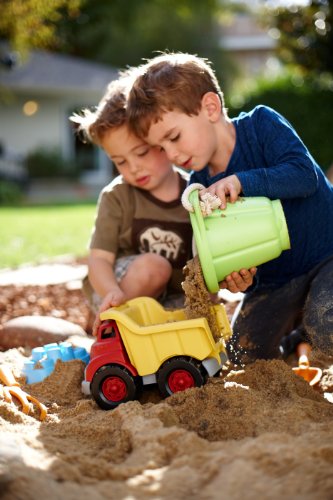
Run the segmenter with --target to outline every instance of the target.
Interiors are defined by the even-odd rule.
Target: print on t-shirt
[[[134,219],[132,231],[133,246],[137,249],[138,253],[145,253],[149,252],[159,254],[169,260],[173,267],[182,268],[190,257],[191,253],[191,244],[192,238],[191,233],[191,229],[187,223],[177,222],[156,222],[156,220],[140,219]]]
[[[169,260],[173,260],[174,261],[178,258],[183,241],[178,235],[170,231],[165,231],[156,226],[149,228],[142,233],[140,237],[140,241],[141,245],[139,249],[140,253],[144,253],[148,252],[157,253],[164,256]]]

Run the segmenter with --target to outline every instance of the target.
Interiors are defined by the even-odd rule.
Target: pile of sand
[[[282,361],[258,361],[240,372],[229,372],[226,376],[212,379],[202,388],[191,389],[162,401],[154,386],[146,389],[140,401],[129,402],[112,411],[102,411],[91,398],[83,396],[80,389],[84,366],[81,361],[58,362],[53,373],[41,383],[23,387],[27,391],[48,406],[48,416],[44,422],[38,421],[38,412],[30,416],[24,415],[18,406],[0,401],[1,450],[0,461],[0,487],[3,499],[34,499],[46,496],[49,500],[87,498],[94,500],[109,498],[162,499],[276,498],[332,499],[333,483],[333,406],[324,398],[323,391],[330,397],[333,390],[333,359],[316,358],[316,363],[324,368],[323,380],[317,389],[312,388]],[[0,361],[17,369],[25,359],[23,351],[14,349],[0,354]]]
[[[102,411],[91,398],[83,395],[81,390],[84,368],[82,361],[57,362],[54,372],[41,383],[22,387],[48,407],[48,417],[40,423],[37,408],[32,415],[24,415],[19,405],[0,400],[0,493],[4,500],[33,500],[44,497],[50,500],[161,499],[194,500],[227,498],[233,500],[282,499],[322,500],[332,498],[333,484],[333,359],[312,353],[311,363],[324,369],[320,385],[313,388],[294,374],[290,366],[282,361],[258,361],[242,371],[225,371],[220,378],[211,378],[204,387],[191,389],[162,400],[155,386],[147,386],[139,400],[123,404],[113,411]],[[31,314],[40,313],[41,302],[45,309],[43,314],[51,314],[54,308],[64,314],[79,314],[80,320],[86,316],[82,300],[73,308],[68,307],[69,300],[77,300],[72,291],[56,286],[43,291],[40,300],[36,290],[27,294],[27,290],[22,291],[22,300],[31,296],[32,303],[23,303],[24,312],[28,306]],[[211,304],[197,271],[189,268],[188,281],[192,298],[187,304],[188,314],[207,316],[212,327]],[[20,348],[0,352],[0,362],[9,365],[18,378],[24,361],[31,353]],[[7,310],[14,318],[18,301],[16,296],[7,295]],[[66,307],[56,297],[66,297]]]
[[[199,258],[197,256],[187,262],[186,266],[182,269],[185,277],[182,286],[186,297],[185,302],[185,312],[187,319],[206,318],[213,336],[216,341],[220,338],[220,329],[214,313],[212,299],[205,285]]]

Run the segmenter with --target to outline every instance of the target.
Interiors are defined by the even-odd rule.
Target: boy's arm
[[[99,249],[91,249],[88,259],[88,269],[89,279],[94,289],[103,299],[103,304],[107,296],[108,298],[109,307],[121,304],[125,299],[124,294],[120,288],[114,273],[115,254],[114,253]]]
[[[248,169],[235,173],[240,181],[243,195],[248,196],[266,196],[272,199],[287,199],[310,196],[317,190],[318,184],[317,165],[313,158],[295,130],[285,118],[273,109],[263,106],[259,106],[254,110],[252,121],[247,131],[243,131],[244,148],[252,159],[253,165]],[[250,143],[251,151],[247,149]]]
[[[271,199],[290,199],[298,197],[308,197],[315,193],[318,187],[318,166],[304,144],[288,121],[277,112],[264,106],[258,106],[249,118],[239,124],[238,139],[241,146],[241,155],[237,164],[228,169],[226,177],[224,173],[219,174],[220,179],[215,182],[209,179],[206,168],[201,172],[195,172],[191,174],[190,183],[202,183],[211,194],[217,194],[223,203],[226,196],[230,196],[230,201],[235,201],[238,195],[251,196],[265,196]]]
[[[101,322],[99,317],[99,313],[113,306],[119,305],[126,301],[125,295],[119,286],[114,273],[115,254],[99,249],[91,249],[88,259],[88,269],[89,279],[94,289],[103,299],[94,323],[93,330],[93,335],[97,335],[97,330]]]

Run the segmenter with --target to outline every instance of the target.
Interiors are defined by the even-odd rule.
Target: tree
[[[0,0],[0,38],[8,42],[12,48],[21,54],[25,54],[33,48],[44,48],[49,47],[54,40],[57,23],[61,20],[62,16],[67,15],[70,17],[77,16],[79,12],[79,8],[82,0],[54,0],[50,1],[40,0]]]
[[[278,48],[281,60],[289,64],[296,64],[302,71],[305,75],[326,73],[333,74],[333,0],[312,0],[308,6],[289,9],[284,9],[278,8],[273,11],[273,25],[277,28],[279,37]]]
[[[57,28],[57,42],[53,48],[60,51],[110,64],[120,68],[140,64],[144,58],[150,58],[158,51],[187,51],[211,59],[217,67],[221,67],[221,61],[226,62],[219,45],[219,39],[220,33],[218,23],[223,4],[222,0],[153,0],[114,0],[107,2],[103,0],[86,0],[79,13],[74,19],[63,18]]]
[[[159,51],[179,51],[195,53],[212,61],[222,85],[225,86],[232,73],[232,66],[219,45],[221,30],[220,18],[224,11],[234,8],[227,0],[130,0],[61,0],[0,0],[0,38],[9,40],[12,48],[23,54],[34,48],[47,48],[51,50],[93,60],[120,68],[140,64],[143,59],[152,57]]]

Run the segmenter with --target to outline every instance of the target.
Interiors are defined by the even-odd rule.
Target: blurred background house
[[[74,133],[68,118],[71,113],[82,108],[97,105],[108,83],[117,76],[117,69],[111,66],[63,54],[33,50],[24,61],[17,60],[14,64],[4,64],[0,72],[0,87],[2,91],[2,98],[0,102],[0,145],[0,173],[12,177],[24,179],[26,171],[19,166],[25,158],[30,176],[38,177],[38,162],[48,161],[49,166],[43,166],[44,172],[43,178],[54,177],[53,170],[56,157],[62,165],[57,177],[76,178],[82,186],[91,187],[90,191],[99,190],[113,176],[112,163],[99,148],[83,144],[78,140]],[[233,59],[233,73],[239,71],[253,75],[260,74],[267,66],[267,62],[274,52],[275,43],[258,24],[254,16],[242,12],[231,17],[231,21],[224,25],[219,42],[219,48]],[[40,190],[43,182],[39,181],[38,186]],[[54,179],[51,184],[57,184]],[[31,189],[36,186],[36,180]]]
[[[237,68],[237,73],[246,76],[254,77],[266,73],[270,73],[277,70],[280,65],[276,56],[276,50],[277,42],[274,38],[274,31],[264,29],[255,16],[249,12],[238,13],[232,16],[229,21],[224,23],[220,40],[220,47],[224,49],[233,60]]]
[[[68,118],[73,112],[85,107],[96,106],[109,82],[117,77],[117,71],[111,67],[66,55],[35,50],[31,52],[27,60],[23,62],[18,61],[11,67],[2,69],[0,73],[0,85],[2,89],[2,102],[0,102],[0,141],[1,145],[0,168],[3,176],[18,178],[22,170],[21,163],[31,155],[35,165],[30,172],[33,176],[39,167],[38,158],[49,163],[43,167],[45,178],[54,177],[55,162],[58,162],[58,176],[79,179],[83,184],[100,187],[109,181],[112,171],[111,162],[101,150],[84,144],[78,140]]]
[[[97,104],[110,81],[117,77],[119,69],[135,65],[163,50],[190,52],[211,60],[225,94],[230,117],[259,103],[273,106],[290,120],[322,166],[327,169],[332,162],[331,146],[327,134],[332,120],[327,110],[332,102],[333,81],[332,44],[332,0],[190,0],[180,0],[176,3],[165,0],[129,0],[128,4],[98,0],[58,0],[57,12],[42,0],[33,0],[44,8],[30,11],[21,0],[12,0],[0,14],[0,36],[8,45],[0,45],[0,181],[9,177],[23,184],[30,180],[30,193],[50,189],[63,193],[72,186],[79,196],[96,196],[101,187],[111,179],[115,172],[109,159],[98,148],[78,142],[68,119],[72,112]],[[25,10],[21,16],[14,15],[16,7]],[[33,34],[29,28],[35,26]],[[45,31],[45,26],[53,28]]]

